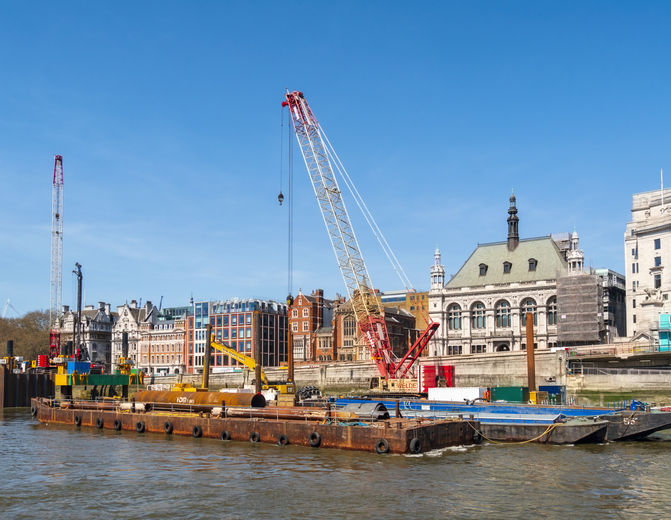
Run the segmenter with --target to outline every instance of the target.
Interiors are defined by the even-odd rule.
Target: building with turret
[[[429,347],[428,356],[462,355],[526,350],[526,314],[532,313],[535,348],[551,348],[563,345],[603,341],[604,332],[601,282],[595,273],[584,272],[584,254],[580,247],[577,232],[526,239],[519,239],[519,221],[516,197],[511,195],[507,221],[508,232],[507,241],[480,244],[453,277],[443,285],[444,270],[439,249],[434,254],[434,263],[431,267],[431,286],[428,309],[431,318],[441,324]],[[561,287],[581,293],[580,305],[566,304],[561,311],[558,299],[563,293]]]

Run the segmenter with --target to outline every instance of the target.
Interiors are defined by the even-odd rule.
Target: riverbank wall
[[[623,392],[635,390],[671,391],[671,367],[664,369],[670,359],[668,353],[646,353],[639,356],[645,358],[648,364],[658,368],[647,368],[639,361],[634,362],[635,355],[614,355],[600,358],[599,366],[592,366],[589,362],[577,364],[580,357],[563,349],[536,350],[535,359],[536,385],[564,385],[570,393],[590,392]],[[515,352],[421,358],[418,364],[434,366],[454,366],[454,387],[528,386],[526,352]],[[295,378],[297,386],[316,386],[326,392],[369,391],[371,378],[379,375],[373,362],[341,362],[334,364],[319,364],[295,367]],[[239,387],[252,384],[254,374],[249,371],[236,372],[210,375],[211,388]],[[146,376],[145,384],[172,384],[180,382],[200,386],[202,376],[197,374],[185,374],[166,376]],[[264,368],[269,381],[286,381],[287,371],[279,368]]]

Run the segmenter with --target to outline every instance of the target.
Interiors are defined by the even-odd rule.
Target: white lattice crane
[[[375,362],[382,377],[386,379],[399,379],[405,377],[439,326],[438,323],[429,321],[429,325],[403,358],[399,359],[394,354],[390,343],[380,302],[371,282],[334,173],[333,163],[342,165],[335,152],[325,137],[302,92],[294,91],[286,94],[286,101],[282,104],[289,107],[296,135],[343,278],[345,282],[359,328],[369,347],[371,358]]]

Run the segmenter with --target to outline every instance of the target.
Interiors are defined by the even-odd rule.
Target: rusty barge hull
[[[631,440],[643,438],[655,432],[665,430],[671,429],[671,412],[656,412],[635,411],[631,412],[620,412],[616,414],[605,415],[600,418],[609,422],[607,440]]]
[[[552,429],[545,424],[523,424],[481,423],[481,431],[484,438],[500,442],[534,442],[544,444],[561,444],[604,443],[608,429],[608,421],[601,420],[586,422],[579,424],[556,424]]]
[[[177,435],[225,440],[297,445],[316,448],[325,448],[394,454],[417,453],[453,446],[474,444],[480,440],[473,435],[480,427],[479,422],[462,420],[427,420],[389,419],[362,426],[357,423],[335,424],[325,424],[319,421],[261,418],[219,417],[202,414],[151,411],[145,412],[133,412],[107,409],[65,408],[48,399],[36,398],[32,400],[31,411],[40,423],[70,425],[82,428],[94,428],[133,433],[144,433]]]

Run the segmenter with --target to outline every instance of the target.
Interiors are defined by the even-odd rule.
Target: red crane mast
[[[51,247],[51,288],[50,311],[50,348],[49,354],[52,359],[60,355],[60,328],[58,324],[61,310],[62,292],[62,261],[63,239],[63,164],[61,155],[55,155],[53,178],[52,199],[52,224]]]

